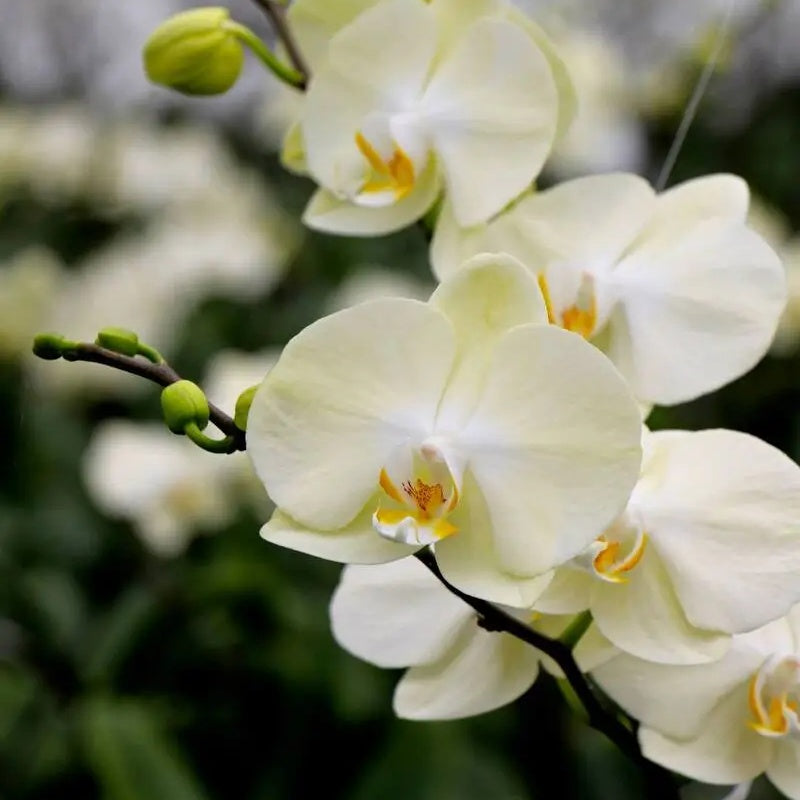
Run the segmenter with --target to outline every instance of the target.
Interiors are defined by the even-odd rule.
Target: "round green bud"
[[[57,360],[61,358],[63,354],[63,349],[70,343],[62,335],[50,333],[42,333],[35,336],[32,349],[34,354],[38,357],[47,360]]]
[[[209,421],[210,412],[207,398],[199,386],[189,380],[180,380],[164,388],[161,394],[161,403],[163,416],[168,428],[174,433],[183,434],[188,424],[194,422],[200,429],[204,429]]]
[[[241,393],[237,399],[235,406],[234,421],[236,427],[243,431],[246,431],[248,417],[250,409],[255,393],[260,386],[254,385]]]
[[[230,16],[226,7],[204,7],[189,10],[175,15],[165,21],[151,34],[144,47],[143,58],[146,74],[151,81],[189,95],[212,95],[224,93],[234,85],[240,74],[244,60],[244,52],[241,43],[229,28]]]
[[[108,327],[101,330],[96,337],[95,343],[100,346],[117,353],[128,356],[134,356],[138,354],[140,345],[138,335],[134,332],[127,329],[115,327]]]

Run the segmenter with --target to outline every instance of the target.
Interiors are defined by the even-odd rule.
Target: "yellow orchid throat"
[[[400,486],[390,477],[386,469],[382,469],[379,478],[379,484],[385,495],[393,504],[389,506],[379,505],[373,516],[373,526],[378,533],[387,538],[407,544],[424,545],[431,544],[457,532],[458,528],[446,518],[455,508],[459,499],[458,490],[448,471],[448,489],[439,481],[434,482],[433,478],[415,476],[411,479],[400,482]]]
[[[598,578],[613,583],[624,583],[628,581],[628,573],[639,564],[645,552],[647,541],[647,535],[640,529],[630,549],[625,553],[622,541],[610,539],[605,535],[598,537],[593,547],[592,569]]]
[[[800,691],[800,659],[790,656],[782,658],[771,658],[753,675],[748,687],[748,703],[752,718],[748,723],[751,728],[763,736],[770,738],[779,738],[792,733],[796,734],[800,732],[798,695]]]
[[[395,201],[402,199],[414,188],[416,180],[416,172],[413,162],[407,154],[400,146],[395,144],[394,151],[388,160],[384,158],[366,138],[360,131],[355,134],[356,145],[366,160],[368,167],[367,177],[361,187],[360,192],[367,195],[377,195],[388,193],[393,196]]]
[[[555,311],[549,286],[545,274],[539,273],[537,279],[545,304],[549,322],[588,339],[596,332],[598,314],[596,296],[594,288],[594,279],[587,272],[583,275],[574,304],[561,311],[560,315]]]

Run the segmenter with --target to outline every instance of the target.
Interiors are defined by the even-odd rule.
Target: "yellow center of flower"
[[[605,536],[600,536],[596,541],[597,551],[592,564],[597,576],[609,582],[618,583],[627,582],[628,578],[626,574],[635,568],[643,557],[647,541],[645,533],[641,532],[634,544],[626,553],[622,542],[614,540],[609,541]]]
[[[603,535],[599,536],[576,560],[576,565],[607,582],[619,584],[629,581],[629,574],[641,561],[644,556],[647,544],[647,536],[635,513],[627,510],[609,526]]]
[[[752,716],[749,726],[761,735],[771,738],[777,738],[800,732],[800,723],[798,717],[800,710],[798,699],[800,695],[800,661],[793,656],[769,658],[753,676],[748,686],[748,703]]]
[[[385,501],[379,505],[373,516],[373,525],[377,532],[387,538],[407,544],[422,545],[431,544],[457,532],[457,528],[447,518],[457,505],[459,497],[457,486],[448,469],[443,463],[428,464],[423,460],[417,466],[426,474],[413,476],[409,479],[396,482],[385,468],[380,471],[379,484],[385,496]]]
[[[591,275],[584,273],[574,303],[559,312],[555,309],[546,276],[540,272],[537,278],[544,300],[550,324],[558,324],[565,329],[578,334],[587,339],[595,332],[598,317],[596,297],[594,287],[594,281]]]
[[[394,151],[388,159],[384,158],[359,130],[355,137],[356,145],[366,160],[368,167],[368,172],[360,191],[365,194],[380,194],[388,192],[393,194],[395,200],[400,200],[412,190],[415,184],[415,170],[414,165],[410,158],[402,148],[395,144]]]

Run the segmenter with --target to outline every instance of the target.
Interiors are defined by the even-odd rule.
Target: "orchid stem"
[[[635,733],[631,731],[603,706],[575,661],[570,647],[562,641],[545,636],[490,602],[472,597],[450,584],[440,571],[434,555],[429,549],[419,550],[415,555],[450,592],[465,602],[477,612],[480,626],[488,631],[507,633],[536,648],[557,663],[585,712],[590,726],[602,733],[639,767],[646,783],[648,800],[679,800],[678,789],[671,773],[645,758],[642,754]]]
[[[309,68],[301,52],[298,44],[287,21],[285,4],[274,0],[252,0],[256,5],[263,10],[271,22],[278,40],[283,44],[290,62],[298,74],[299,78],[298,82],[291,84],[302,91],[306,89],[311,76]]]
[[[558,640],[572,651],[592,624],[592,616],[590,611],[585,611],[575,616]]]
[[[247,27],[234,22],[225,23],[225,29],[240,39],[276,77],[293,88],[304,89],[306,82],[305,75],[293,67],[283,63],[269,48],[266,44],[251,31]]]
[[[67,361],[80,361],[100,364],[144,378],[164,388],[181,380],[181,376],[166,362],[155,363],[151,360],[123,355],[95,344],[84,342],[65,342],[59,352],[60,357]],[[212,447],[222,447],[223,443],[226,449],[214,452],[227,452],[244,451],[246,447],[245,433],[236,426],[232,418],[213,404],[209,404],[210,420],[227,438],[218,443],[203,434],[204,438],[213,443]]]

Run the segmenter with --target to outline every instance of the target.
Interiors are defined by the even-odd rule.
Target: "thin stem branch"
[[[717,30],[712,52],[709,57],[692,92],[670,148],[666,156],[655,185],[657,192],[665,189],[698,111],[715,71],[726,42],[730,30],[733,12],[738,0],[729,0]]]
[[[305,75],[293,67],[283,63],[267,46],[264,42],[260,39],[247,27],[234,22],[229,22],[224,25],[225,30],[229,31],[247,45],[256,57],[277,77],[286,84],[298,89],[304,88],[306,83]]]
[[[68,361],[80,361],[100,364],[144,378],[158,385],[165,387],[181,380],[181,376],[167,363],[155,364],[145,359],[126,356],[107,349],[95,344],[84,342],[76,342],[62,349],[61,356]],[[245,433],[236,426],[232,418],[213,404],[209,403],[210,421],[223,433],[232,439],[230,452],[246,450]]]
[[[295,84],[301,91],[306,89],[311,76],[309,68],[287,21],[285,7],[274,0],[252,0],[256,5],[264,11],[271,23],[278,39],[283,45],[290,60],[295,69],[302,77],[301,81]]]
[[[488,631],[507,633],[534,647],[552,659],[560,667],[585,711],[590,725],[603,734],[640,768],[646,782],[649,800],[678,800],[679,795],[672,774],[643,757],[635,733],[631,731],[612,713],[606,710],[575,661],[570,647],[557,639],[552,639],[531,628],[507,612],[491,603],[468,595],[449,583],[442,574],[432,552],[425,549],[417,552],[416,556],[448,590],[475,610],[479,618],[479,624]]]

